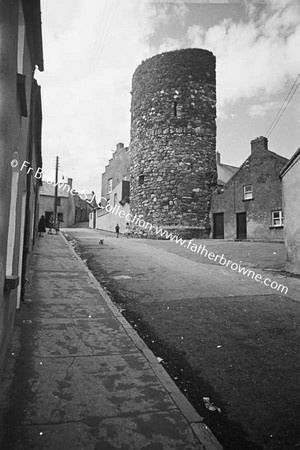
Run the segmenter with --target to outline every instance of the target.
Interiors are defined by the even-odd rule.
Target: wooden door
[[[246,212],[241,212],[243,213],[237,213],[236,216],[236,223],[237,235],[237,239],[246,239],[247,237],[247,227],[246,216]]]
[[[216,239],[224,239],[224,213],[217,213],[213,214],[213,238]]]

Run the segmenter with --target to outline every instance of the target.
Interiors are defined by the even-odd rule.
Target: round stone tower
[[[217,184],[216,149],[216,94],[215,57],[210,51],[199,49],[185,49],[156,55],[142,63],[136,70],[133,76],[131,114],[131,140],[130,144],[131,162],[131,213],[152,224],[171,229],[182,236],[207,237],[210,230],[209,213],[211,196]]]

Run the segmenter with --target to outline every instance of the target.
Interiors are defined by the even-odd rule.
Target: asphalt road
[[[206,256],[173,242],[118,238],[111,233],[85,229],[67,229],[66,232],[83,259],[129,320],[156,355],[163,358],[163,364],[211,428],[225,448],[236,449],[292,449],[299,443],[298,420],[300,410],[299,373],[299,344],[300,280],[283,276],[279,270],[283,268],[285,252],[283,244],[258,244],[246,242],[202,241],[193,242],[235,263],[252,270],[259,275],[257,281],[211,260]],[[265,279],[288,288],[287,295],[264,285]],[[221,412],[207,410],[202,397],[207,397],[220,408]],[[99,244],[99,237],[104,238],[104,245]]]

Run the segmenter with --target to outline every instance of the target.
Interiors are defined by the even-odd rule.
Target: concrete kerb
[[[159,363],[157,359],[151,350],[147,346],[137,333],[122,315],[112,301],[107,293],[82,260],[75,251],[62,232],[61,234],[63,238],[78,261],[87,273],[93,284],[105,301],[107,305],[138,349],[147,360],[151,369],[187,421],[193,432],[200,443],[202,450],[220,450],[224,448],[222,446],[218,441],[209,428],[203,422],[203,418],[200,416],[182,393],[166,371]]]

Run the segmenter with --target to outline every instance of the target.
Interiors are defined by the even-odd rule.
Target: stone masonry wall
[[[224,239],[237,239],[236,213],[246,212],[247,239],[267,241],[283,241],[283,228],[272,228],[272,211],[282,210],[282,185],[279,177],[279,173],[287,162],[287,159],[273,152],[268,150],[268,140],[264,137],[260,137],[251,141],[251,154],[236,173],[225,186],[224,192],[220,194],[216,193],[212,196],[211,207],[212,214],[224,212]],[[244,200],[244,186],[251,185],[253,192],[253,198],[249,200]]]
[[[210,229],[209,213],[211,195],[217,183],[217,172],[215,151],[216,143],[216,103],[215,58],[211,52],[199,49],[188,49],[164,53],[153,57],[142,63],[135,71],[132,84],[131,127],[131,141],[130,145],[131,161],[131,212],[148,222],[179,231],[192,230],[194,235],[207,236]]]

